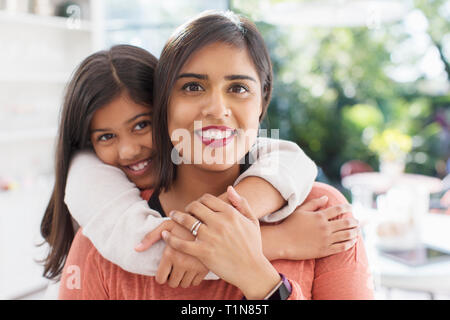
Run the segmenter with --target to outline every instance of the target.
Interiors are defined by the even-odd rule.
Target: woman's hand
[[[198,230],[196,241],[186,241],[167,231],[163,231],[162,235],[167,244],[176,250],[197,257],[205,266],[216,274],[222,279],[239,288],[248,299],[262,299],[281,280],[277,271],[263,255],[259,223],[251,211],[246,200],[238,195],[233,188],[229,186],[228,191],[230,201],[233,205],[228,204],[216,197],[206,194],[186,207],[186,211],[191,214],[175,211],[171,213],[171,218],[189,230],[198,219],[202,222]]]
[[[163,254],[155,279],[159,284],[163,284],[167,282],[170,287],[175,288],[179,286],[186,288],[190,286],[195,286],[199,285],[209,271],[197,258],[191,256],[173,249],[169,245],[164,250]],[[146,235],[141,244],[136,247],[136,251],[141,252],[146,250],[154,243],[160,239],[160,235],[163,230],[167,230],[178,237],[192,242],[195,239],[190,232],[173,221],[167,219],[154,230]]]
[[[275,246],[283,249],[281,254],[283,259],[296,260],[301,260],[325,257],[348,250],[356,243],[359,232],[359,221],[351,217],[335,219],[344,213],[351,212],[351,207],[348,203],[324,209],[329,199],[325,196],[320,198],[314,199],[306,202],[300,206],[285,220],[280,224],[276,226],[268,226],[277,233],[271,237],[277,241],[269,240],[268,246]]]

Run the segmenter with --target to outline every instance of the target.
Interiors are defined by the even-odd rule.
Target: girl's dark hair
[[[70,161],[75,152],[82,149],[91,148],[89,126],[95,111],[107,104],[124,92],[136,103],[151,106],[153,99],[153,87],[154,71],[158,60],[144,49],[128,45],[117,45],[108,50],[98,52],[89,56],[79,65],[66,89],[59,127],[59,136],[57,142],[55,160],[55,182],[52,194],[41,223],[41,234],[50,247],[49,253],[44,260],[44,276],[50,279],[58,277],[61,273],[74,236],[74,230],[70,214],[64,202],[65,189]]]
[[[254,24],[249,20],[230,11],[225,12],[207,11],[178,28],[169,39],[163,48],[155,75],[155,91],[153,138],[156,154],[155,168],[156,182],[155,192],[169,189],[176,177],[176,167],[171,160],[170,156],[173,146],[168,131],[167,111],[171,92],[181,69],[188,59],[198,50],[210,44],[218,42],[226,43],[238,48],[242,48],[247,50],[254,64],[262,86],[262,112],[259,120],[262,121],[266,113],[270,100],[273,86],[272,81],[273,77],[271,60],[264,40]]]

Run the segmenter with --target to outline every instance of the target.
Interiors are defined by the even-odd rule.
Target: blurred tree
[[[378,155],[368,147],[373,138],[387,129],[395,129],[412,138],[412,150],[407,158],[406,171],[431,175],[436,175],[436,165],[449,157],[449,135],[450,71],[448,59],[450,55],[450,1],[441,0],[427,1],[416,0],[410,14],[400,21],[372,28],[364,27],[315,28],[283,27],[257,22],[270,50],[274,72],[274,92],[265,127],[280,128],[280,138],[296,141],[322,169],[327,178],[335,185],[340,186],[340,166],[347,161],[357,159],[369,163],[373,168],[378,168]],[[417,25],[417,18],[424,23],[421,30],[411,29],[411,25]],[[234,3],[233,9],[244,14],[248,12],[238,6],[239,2]],[[257,11],[254,6],[249,17],[255,19]],[[443,67],[433,73],[440,60]]]

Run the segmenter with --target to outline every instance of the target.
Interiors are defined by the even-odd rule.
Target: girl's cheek
[[[94,146],[94,149],[97,156],[101,161],[105,163],[113,166],[117,165],[117,152],[115,151],[113,146]]]
[[[153,147],[152,138],[152,131],[150,130],[147,134],[143,135],[142,136],[140,139],[140,144],[144,147],[150,149],[154,148]]]

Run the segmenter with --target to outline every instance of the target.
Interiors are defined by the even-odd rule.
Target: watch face
[[[280,286],[279,287],[267,300],[287,300],[289,297],[291,293],[290,285],[288,282],[287,284],[285,283],[289,281],[283,277],[283,280]]]
[[[285,282],[289,280],[284,280],[278,291],[280,292],[280,300],[287,300],[289,297],[291,293],[290,284],[288,288]]]

